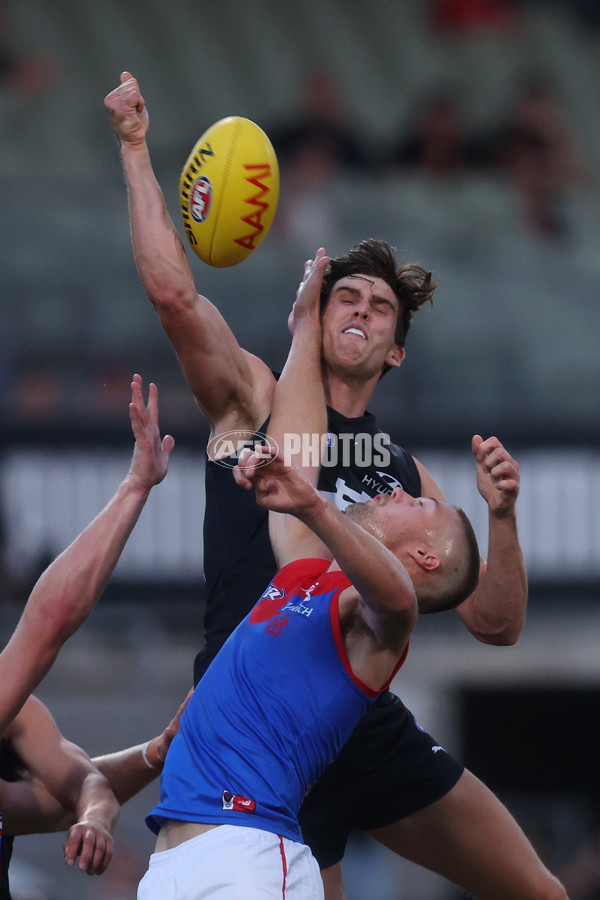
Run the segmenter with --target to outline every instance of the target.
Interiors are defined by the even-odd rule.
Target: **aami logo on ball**
[[[209,214],[212,206],[212,198],[213,194],[212,185],[209,179],[205,176],[201,176],[194,184],[190,193],[190,211],[195,221],[201,223],[205,221]]]
[[[234,242],[250,250],[254,250],[257,239],[264,230],[261,220],[269,208],[269,203],[263,199],[270,192],[270,187],[262,182],[272,174],[270,163],[251,165],[245,165],[244,169],[250,173],[246,178],[247,182],[259,189],[257,193],[246,199],[246,203],[255,208],[247,216],[241,217],[241,221],[252,227],[252,231],[247,235],[234,239]]]

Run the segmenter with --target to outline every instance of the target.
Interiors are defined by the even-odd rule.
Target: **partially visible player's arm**
[[[0,809],[2,809],[5,833],[14,835],[66,830],[77,821],[76,808],[73,797],[65,794],[60,771],[54,767],[54,756],[65,752],[80,770],[95,769],[104,776],[119,804],[123,804],[149,784],[160,774],[170,744],[178,729],[181,715],[191,695],[191,691],[161,734],[144,743],[91,759],[80,748],[64,739],[56,727],[50,714],[36,698],[30,697],[22,711],[5,734],[29,771],[23,780],[9,783],[0,780]],[[30,724],[34,714],[37,720],[37,728],[31,729]],[[46,714],[40,715],[39,707],[43,707]],[[48,769],[45,763],[49,761],[52,768]],[[39,730],[43,724],[45,735]]]
[[[473,437],[472,449],[476,458],[478,490],[488,505],[489,528],[487,562],[482,558],[478,588],[455,611],[471,633],[482,642],[497,645],[511,645],[517,641],[524,625],[528,595],[527,575],[518,536],[515,504],[520,489],[519,466],[495,436],[483,441],[479,435]],[[422,483],[422,495],[444,500],[444,495],[429,472],[417,461]]]
[[[42,574],[35,585],[11,639],[0,655],[0,733],[4,730],[54,662],[61,647],[87,617],[100,597],[153,487],[166,476],[169,455],[174,443],[170,436],[160,439],[156,388],[151,384],[147,408],[143,400],[139,376],[134,377],[130,415],[136,441],[129,470],[114,496],[104,509],[57,559]]]
[[[177,354],[179,363],[198,404],[210,422],[214,433],[225,430],[242,429],[257,430],[268,416],[275,380],[271,371],[261,360],[243,350],[218,310],[209,300],[197,293],[185,249],[168,211],[162,191],[154,173],[147,144],[148,113],[136,79],[128,71],[121,74],[121,84],[104,99],[119,143],[128,192],[131,230],[136,263],[146,293],[158,313],[161,323]]]
[[[107,779],[120,804],[123,804],[154,780],[162,770],[168,749],[179,727],[180,719],[192,692],[190,691],[163,732],[149,741],[116,752],[93,758],[92,762]]]
[[[29,773],[44,784],[49,792],[64,809],[71,811],[71,823],[64,847],[66,864],[74,865],[79,855],[79,868],[91,874],[101,874],[106,868],[112,856],[113,844],[111,833],[117,821],[120,807],[105,777],[101,774],[81,748],[64,738],[46,707],[36,697],[30,697],[5,733],[6,738]],[[21,821],[21,830],[36,831],[45,825],[43,819],[32,816],[29,822]],[[10,828],[10,813],[4,827]]]

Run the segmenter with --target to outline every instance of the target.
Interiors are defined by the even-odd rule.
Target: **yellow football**
[[[268,232],[275,214],[279,193],[279,170],[276,156],[270,140],[263,130],[249,119],[238,117],[227,117],[213,124],[198,140],[184,166],[180,178],[180,200],[185,232],[194,251],[204,262],[214,267],[227,267],[240,263],[255,251]]]

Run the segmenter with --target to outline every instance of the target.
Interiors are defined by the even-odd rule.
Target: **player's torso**
[[[338,596],[349,583],[341,572],[327,573],[328,561],[304,560],[289,565],[279,572],[252,611],[226,643],[217,659],[212,663],[189,704],[169,754],[163,777],[163,800],[171,810],[187,804],[187,817],[193,821],[226,822],[264,827],[295,839],[297,832],[296,813],[305,792],[337,754],[360,717],[367,711],[376,696],[353,678],[345,653],[338,617]]]

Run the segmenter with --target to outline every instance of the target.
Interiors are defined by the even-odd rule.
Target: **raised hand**
[[[179,729],[181,717],[193,693],[193,689],[191,689],[184,700],[179,707],[175,715],[158,738],[156,740],[156,754],[159,764],[164,763],[167,753],[172,741]]]
[[[286,465],[281,452],[269,447],[262,447],[259,452],[246,449],[240,454],[238,465],[232,471],[237,484],[249,491],[254,486],[257,504],[273,511],[301,516],[316,503],[322,502],[320,495],[300,468],[295,465]]]
[[[120,145],[124,143],[131,144],[139,144],[144,142],[149,125],[149,116],[136,79],[128,72],[123,72],[120,77],[121,81],[120,85],[108,94],[104,100],[104,104],[109,113],[112,125]]]
[[[330,260],[326,253],[324,248],[320,248],[317,252],[314,260],[307,260],[304,269],[303,279],[300,283],[296,293],[296,298],[288,319],[288,328],[293,335],[297,324],[302,318],[311,317],[316,325],[320,320],[320,297],[322,280]]]
[[[151,383],[149,387],[147,406],[144,402],[142,391],[142,377],[135,374],[131,385],[132,400],[129,406],[131,424],[136,441],[128,478],[134,478],[149,488],[161,482],[167,473],[169,457],[175,443],[172,435],[167,435],[161,440],[158,422],[158,391],[156,385]]]
[[[502,444],[497,437],[491,437],[485,440],[479,435],[475,435],[472,439],[472,450],[477,462],[477,484],[479,492],[489,505],[490,514],[501,517],[512,514],[514,509],[520,486],[519,466]]]

